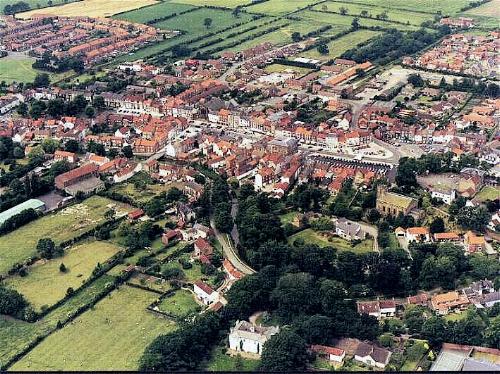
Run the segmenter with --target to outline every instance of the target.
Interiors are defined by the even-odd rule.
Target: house
[[[141,209],[137,209],[128,213],[128,218],[130,221],[134,221],[144,216],[144,211]]]
[[[389,215],[396,216],[401,213],[404,215],[408,215],[411,210],[417,207],[417,202],[415,199],[399,194],[387,191],[385,187],[380,186],[377,188],[377,192],[376,209],[383,215]]]
[[[196,230],[197,236],[201,238],[206,239],[211,235],[212,231],[210,228],[199,223],[195,223],[193,226],[193,229]]]
[[[169,230],[169,231],[162,234],[162,240],[161,238],[162,244],[167,245],[178,237],[179,233],[178,231],[174,230]]]
[[[383,369],[386,367],[389,362],[392,352],[389,351],[383,348],[378,347],[371,343],[361,342],[357,348],[354,356],[354,360],[361,362],[367,365]]]
[[[396,312],[396,303],[394,299],[392,300],[387,300],[365,301],[357,301],[357,310],[359,314],[367,314],[379,318],[391,317],[395,316]]]
[[[431,197],[434,198],[439,199],[445,203],[445,204],[449,205],[456,199],[457,195],[456,190],[453,188],[439,185],[437,186],[430,187]]]
[[[364,240],[367,234],[362,230],[360,225],[358,223],[350,221],[344,218],[339,218],[336,222],[335,226],[335,230],[336,234],[343,238],[347,240]]]
[[[407,299],[407,304],[414,305],[424,306],[427,307],[428,305],[429,299],[429,295],[426,293],[422,293],[414,296],[409,296]]]
[[[326,360],[332,364],[336,366],[341,366],[345,357],[346,353],[345,351],[339,348],[332,347],[320,345],[312,345],[310,348],[311,351],[317,354],[317,356],[321,358]]]
[[[194,292],[198,299],[201,301],[206,305],[210,305],[215,302],[219,299],[219,293],[211,288],[210,286],[202,281],[199,280],[194,283]]]
[[[248,354],[252,354],[257,356],[261,355],[263,346],[271,337],[279,332],[279,326],[273,326],[268,327],[260,326],[256,326],[246,321],[237,321],[235,325],[231,330],[229,336],[229,350],[236,352],[244,352]]]
[[[469,253],[482,252],[485,248],[485,243],[486,245],[485,238],[482,236],[478,236],[474,233],[471,231],[469,231],[465,234],[464,239],[464,243],[466,248]]]
[[[436,233],[433,235],[435,243],[436,242],[460,242],[461,240],[460,236],[457,233],[453,232],[446,232],[442,233]]]
[[[57,161],[66,161],[70,163],[75,163],[77,160],[78,159],[76,154],[72,152],[63,151],[59,150],[56,150],[54,154],[54,160]]]
[[[439,314],[445,315],[452,311],[465,309],[470,303],[466,295],[461,294],[456,291],[452,291],[447,293],[439,294],[435,295],[431,297],[431,308]]]
[[[405,235],[408,242],[429,242],[430,240],[430,233],[428,228],[424,227],[411,227],[406,229],[406,235]]]
[[[204,239],[200,237],[199,236],[194,243],[194,252],[193,257],[198,258],[202,256],[204,256],[209,259],[212,257],[214,250],[210,243]]]

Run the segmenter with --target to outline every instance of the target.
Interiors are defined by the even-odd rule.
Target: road
[[[238,255],[230,238],[229,235],[221,233],[216,227],[214,221],[213,214],[210,218],[210,224],[213,231],[217,239],[221,244],[223,248],[223,253],[225,258],[227,258],[236,269],[245,274],[252,274],[256,272],[241,260]],[[233,200],[233,211],[235,205]],[[236,210],[237,213],[237,207]],[[236,230],[237,233],[237,227]]]

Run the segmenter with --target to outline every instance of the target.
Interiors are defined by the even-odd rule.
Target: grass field
[[[300,214],[296,211],[292,211],[285,214],[279,216],[280,220],[282,224],[292,224],[292,223],[297,215]]]
[[[211,357],[204,370],[209,371],[232,371],[236,372],[240,371],[257,371],[257,368],[261,360],[257,360],[240,357],[232,356],[225,354],[226,348],[224,347],[219,347],[214,350]]]
[[[231,8],[235,8],[238,6],[250,4],[253,0],[173,0],[174,3],[187,4],[195,6],[211,6]]]
[[[32,65],[35,60],[34,58],[21,56],[8,56],[0,59],[0,81],[6,81],[7,83],[18,82],[32,82],[38,73],[43,73],[43,72],[32,68]],[[63,78],[69,74],[67,73],[63,73],[61,74],[48,74],[52,82],[56,81]]]
[[[343,0],[343,2],[350,3],[360,3],[370,5],[396,9],[402,9],[425,13],[435,13],[441,10],[443,14],[454,14],[460,11],[460,9],[469,4],[470,0],[438,0],[440,1],[432,0]],[[333,4],[334,2],[328,2]]]
[[[498,25],[498,17],[500,17],[500,0],[492,0],[492,1],[475,8],[469,10],[465,12],[465,14],[481,16],[490,17],[496,17],[497,19],[497,27]]]
[[[167,313],[175,317],[179,318],[183,318],[192,313],[194,313],[200,310],[200,306],[196,302],[192,293],[186,290],[181,289],[175,292],[172,296],[163,298],[158,307],[160,311]]]
[[[478,194],[476,194],[475,199],[477,199],[480,201],[493,200],[500,199],[500,188],[496,187],[488,186],[486,186],[482,188]]]
[[[380,32],[368,30],[361,30],[352,32],[338,39],[332,41],[328,43],[329,53],[326,55],[322,55],[315,49],[314,49],[301,53],[300,56],[310,58],[322,60],[329,60],[338,57],[343,54],[347,50],[356,46],[366,41],[375,37],[380,34]]]
[[[273,0],[260,3],[246,8],[250,12],[266,14],[280,14],[292,12],[299,8],[303,8],[319,1],[315,0]]]
[[[1,237],[0,242],[0,274],[6,273],[15,263],[23,261],[36,254],[36,246],[40,238],[52,238],[56,244],[68,240],[81,234],[91,229],[100,223],[104,221],[104,213],[109,209],[107,206],[115,206],[119,212],[123,213],[131,210],[130,206],[102,197],[94,196],[81,203],[66,208],[54,214],[50,214],[42,217],[12,232]]]
[[[119,251],[120,248],[108,242],[96,241],[89,241],[77,245],[66,251],[63,257],[47,261],[46,263],[36,264],[29,268],[28,275],[24,277],[17,276],[6,279],[5,285],[15,289],[25,296],[35,310],[37,310],[44,305],[50,306],[65,296],[67,288],[71,287],[76,290],[91,274],[97,263],[102,263]],[[68,270],[66,273],[60,272],[59,267],[61,263],[64,263]]]
[[[158,317],[144,309],[158,296],[156,294],[126,286],[122,286],[97,304],[94,308],[86,312],[77,318],[70,324],[52,334],[13,366],[11,370],[85,370],[89,371],[102,370],[136,370],[138,366],[138,360],[144,350],[158,335],[167,333],[175,328],[175,323]]]
[[[353,247],[351,247],[350,243],[346,240],[339,237],[334,237],[329,240],[312,229],[309,228],[301,231],[289,237],[288,240],[291,244],[295,239],[302,238],[306,244],[315,244],[321,247],[325,247],[330,246],[340,251],[350,251],[360,253],[372,252],[373,248],[373,239],[368,239],[363,241],[359,244]]]
[[[112,17],[115,18],[138,23],[145,23],[152,20],[156,19],[160,17],[165,17],[171,15],[175,13],[179,13],[193,8],[193,6],[185,4],[180,4],[168,2],[160,2],[160,3],[139,9],[129,11]]]
[[[433,20],[433,15],[424,13],[419,13],[396,9],[389,9],[383,6],[376,6],[351,3],[333,2],[329,3],[316,5],[313,9],[318,10],[323,10],[323,5],[327,5],[327,11],[339,12],[339,8],[346,8],[349,16],[356,16],[360,15],[362,11],[366,11],[371,17],[375,17],[385,11],[387,12],[387,21],[408,22],[413,25],[420,26],[422,22],[429,20]]]
[[[148,201],[155,196],[167,191],[173,187],[178,187],[176,188],[182,189],[183,184],[174,182],[167,184],[151,184],[145,185],[143,190],[136,188],[133,183],[125,183],[117,184],[111,187],[110,191],[119,193],[127,196],[131,198],[138,203],[142,203]]]
[[[82,306],[88,303],[93,297],[104,289],[107,283],[112,282],[115,278],[107,275],[101,277],[56,309],[48,314],[41,320],[34,323],[30,323],[18,320],[10,319],[0,316],[0,354],[0,364],[4,364],[16,354],[26,347],[32,341],[38,336],[48,331],[56,326],[58,321],[62,320]]]
[[[50,2],[50,0],[24,0],[22,1],[26,3],[33,9],[48,7]],[[14,3],[16,3],[16,1],[10,0],[0,0],[0,11],[4,12],[3,11],[3,10],[6,5],[10,5]],[[68,2],[76,1],[78,0],[52,0],[52,5],[57,5],[64,4]]]
[[[61,16],[79,16],[84,15],[90,17],[108,17],[118,13],[128,11],[157,3],[157,0],[85,0],[76,2],[48,8],[43,10],[43,14],[51,14]],[[18,18],[25,19],[29,19],[34,14],[41,13],[40,10],[35,9],[18,14]]]
[[[296,73],[300,75],[304,75],[312,71],[311,69],[301,67],[285,65],[277,64],[273,64],[266,66],[264,70],[269,73],[284,73],[289,72]]]

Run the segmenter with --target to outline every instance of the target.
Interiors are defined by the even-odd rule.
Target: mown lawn
[[[15,263],[23,261],[36,254],[36,246],[40,238],[50,238],[57,244],[75,237],[93,228],[104,221],[104,213],[111,207],[115,207],[117,214],[122,214],[131,211],[131,207],[127,205],[99,196],[94,196],[78,204],[70,206],[53,214],[46,215],[12,232],[5,235],[0,238],[0,274],[6,273]]]
[[[56,309],[48,314],[41,320],[35,323],[31,323],[0,316],[0,355],[0,365],[4,364],[27,346],[32,341],[38,336],[43,334],[56,326],[58,321],[68,317],[68,315],[89,302],[93,297],[104,289],[107,284],[113,282],[114,277],[106,275],[101,277]]]
[[[209,371],[256,371],[259,364],[260,360],[249,359],[241,357],[233,356],[226,354],[226,347],[217,347],[212,354],[212,355],[204,370]]]
[[[13,366],[11,370],[84,370],[88,371],[105,370],[136,370],[138,366],[138,361],[144,350],[158,335],[167,333],[175,328],[175,324],[168,320],[156,316],[145,309],[157,296],[156,294],[127,286],[123,286],[113,292],[101,301],[92,309],[86,312],[77,318],[70,324],[52,334]]]
[[[480,191],[475,197],[475,199],[482,201],[500,199],[500,188],[496,187],[488,186],[484,186]]]
[[[17,276],[8,278],[5,282],[6,285],[16,290],[25,296],[35,310],[39,310],[44,305],[48,306],[52,305],[64,297],[68,288],[71,287],[75,290],[79,288],[91,274],[97,263],[103,263],[121,249],[113,244],[108,242],[98,241],[89,241],[81,244],[78,244],[65,252],[64,256],[31,266],[28,270],[28,275],[24,277]],[[62,262],[68,270],[63,273],[58,269]]]
[[[182,289],[177,291],[171,296],[163,298],[158,307],[160,311],[167,313],[175,317],[179,318],[183,318],[192,313],[199,311],[201,308],[194,299],[194,295],[190,292]]]
[[[335,248],[339,251],[349,251],[361,253],[370,252],[373,250],[373,239],[368,239],[363,241],[359,244],[353,247],[350,245],[349,241],[339,237],[333,237],[329,240],[324,236],[321,235],[317,232],[309,228],[310,229],[303,230],[293,235],[288,238],[289,243],[293,243],[297,239],[303,239],[305,243],[310,244],[315,244],[321,247],[325,247],[329,246]]]

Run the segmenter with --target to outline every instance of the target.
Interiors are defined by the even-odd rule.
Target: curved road
[[[221,233],[216,227],[214,220],[213,215],[211,215],[210,220],[210,224],[213,231],[217,239],[221,244],[223,248],[223,253],[225,258],[227,258],[236,269],[245,274],[252,274],[256,272],[254,270],[240,259],[234,246],[232,240],[229,235]],[[232,202],[232,213],[233,219],[236,215],[237,211],[237,201],[235,198]],[[237,228],[235,223],[233,228],[232,233],[237,239]]]

